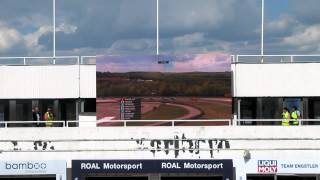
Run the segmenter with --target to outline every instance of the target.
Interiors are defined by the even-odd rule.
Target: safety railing
[[[62,120],[50,121],[51,125],[48,125],[48,121],[0,121],[0,127],[6,128],[15,127],[78,127],[81,123],[83,127],[94,126],[102,127],[117,126],[121,126],[125,127],[130,126],[173,126],[171,127],[180,126],[232,126],[232,121],[228,119],[219,119],[217,120],[106,120],[90,121],[80,120],[82,121],[76,120],[68,120],[66,121]]]
[[[96,63],[96,56],[58,56],[54,57],[0,57],[0,66],[34,66],[53,65],[95,65]]]
[[[66,125],[65,121],[61,120],[57,120],[59,121],[0,121],[0,127],[8,128],[13,127],[15,128],[20,127],[66,127]]]
[[[283,119],[217,119],[215,120],[99,120],[95,121],[77,120],[57,120],[49,122],[43,121],[0,121],[0,128],[33,127],[95,127],[123,127],[146,126],[165,126],[170,127],[193,126],[281,126]],[[293,125],[292,120],[290,120],[289,126],[309,126],[320,125],[320,119],[298,119],[298,125]]]
[[[91,65],[95,65],[96,63],[96,56],[81,56],[80,63],[82,64]]]
[[[231,126],[233,122],[229,119],[217,119],[215,120],[98,120],[97,122],[97,126],[125,126],[123,127],[132,126],[173,126],[171,127],[180,126]]]
[[[275,63],[273,64],[280,63],[320,63],[320,55],[262,55],[237,55],[234,62],[233,63],[252,64],[262,64],[260,63],[270,64]]]
[[[56,57],[0,57],[0,65],[6,65],[25,66],[32,66],[51,65],[76,65],[80,63],[79,58],[78,56],[58,56]]]
[[[283,120],[281,119],[237,119],[236,121],[236,125],[239,126],[253,125],[257,126],[266,125],[282,125]],[[305,126],[316,125],[320,125],[320,119],[298,119],[298,126]],[[291,118],[289,121],[289,126],[297,126],[292,123],[294,122]]]

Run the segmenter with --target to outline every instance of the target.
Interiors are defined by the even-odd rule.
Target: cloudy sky
[[[57,55],[84,55],[111,54],[115,55],[124,54],[147,54],[151,55],[156,53],[156,0],[56,0],[57,5],[56,18],[57,36],[56,41]],[[160,53],[201,53],[212,52],[232,54],[260,54],[260,10],[261,4],[260,0],[160,0]],[[265,54],[320,54],[320,12],[318,8],[320,4],[320,0],[266,0],[265,45]],[[52,56],[52,0],[0,0],[0,56]]]
[[[130,72],[134,71],[163,72],[222,72],[231,71],[231,62],[229,57],[226,53],[208,52],[210,53],[195,54],[191,54],[183,53],[185,54],[166,55],[162,55],[158,56],[154,55],[103,55],[97,57],[97,71],[102,72]],[[169,64],[159,64],[158,62],[159,60],[164,61],[169,61]]]

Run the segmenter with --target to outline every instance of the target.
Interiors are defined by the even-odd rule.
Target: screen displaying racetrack
[[[230,119],[232,111],[231,86],[231,65],[230,56],[226,54],[211,52],[213,53],[199,54],[159,55],[111,56],[107,55],[97,56],[97,101],[96,99],[98,125],[103,126],[111,125],[110,121],[115,122],[118,120],[177,120]]]

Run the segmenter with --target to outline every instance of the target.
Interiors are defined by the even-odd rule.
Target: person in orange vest
[[[52,127],[54,119],[54,114],[52,113],[52,109],[50,108],[48,108],[46,113],[44,114],[44,118],[46,126],[47,127]]]

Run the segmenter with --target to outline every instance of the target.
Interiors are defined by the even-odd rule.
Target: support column
[[[257,105],[256,103],[257,107],[257,119],[262,119],[263,117],[262,118],[263,110],[263,106],[262,102],[263,104],[262,98],[258,97],[260,98],[257,98]],[[261,122],[256,122],[257,124],[261,124]]]
[[[76,114],[76,120],[79,120],[80,110],[80,101],[78,98],[75,102]]]
[[[61,120],[61,118],[59,108],[59,100],[54,100],[53,103],[53,112],[55,116],[55,120]]]
[[[80,112],[83,113],[84,111],[85,101],[84,100],[80,100]]]
[[[301,111],[302,115],[302,119],[308,119],[310,118],[309,111],[309,98],[303,98],[302,105],[301,107],[304,109]],[[307,124],[310,122],[303,122]]]
[[[16,121],[17,119],[16,113],[17,115],[16,108],[16,100],[9,100],[9,121]]]
[[[279,98],[278,101],[278,112],[279,112],[277,116],[278,119],[282,119],[282,114],[281,116],[283,109],[284,98]],[[278,122],[273,122],[273,124],[277,124],[280,122],[276,123]]]
[[[237,118],[240,119],[241,119],[241,101],[240,97],[237,101]]]

